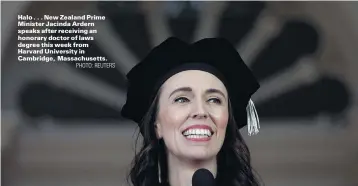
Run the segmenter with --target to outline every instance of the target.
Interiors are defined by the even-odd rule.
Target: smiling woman
[[[215,157],[221,147],[224,140],[228,118],[228,106],[226,97],[227,93],[225,86],[220,80],[210,73],[196,70],[187,70],[174,75],[165,82],[162,87],[159,99],[159,108],[156,125],[158,138],[163,138],[165,142],[168,152],[168,160],[169,166],[176,158],[204,160],[210,159],[215,162]]]
[[[138,123],[143,139],[143,143],[140,152],[136,153],[130,175],[130,179],[133,186],[190,186],[194,172],[202,168],[209,170],[213,175],[217,185],[236,186],[255,186],[259,184],[251,167],[250,153],[239,131],[243,127],[248,124],[249,135],[256,134],[259,127],[257,114],[251,99],[252,94],[257,91],[259,85],[254,76],[244,63],[234,47],[227,41],[223,39],[204,39],[192,44],[188,44],[176,38],[169,38],[150,52],[148,56],[127,74],[129,85],[127,95],[127,101],[122,110],[122,115]]]

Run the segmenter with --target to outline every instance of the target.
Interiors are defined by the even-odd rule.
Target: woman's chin
[[[189,151],[189,149],[184,155],[185,159],[187,159],[193,161],[204,161],[209,160],[216,157],[216,154],[214,153],[202,151],[197,150],[193,150]]]

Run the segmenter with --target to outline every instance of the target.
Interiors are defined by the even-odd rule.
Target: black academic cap
[[[257,127],[258,123],[254,123],[253,117],[257,117],[256,110],[253,111],[254,106],[251,100],[251,95],[258,90],[259,84],[250,70],[244,63],[239,54],[231,43],[225,39],[221,38],[206,38],[191,44],[186,43],[179,39],[174,37],[170,37],[156,47],[138,64],[127,74],[128,83],[127,100],[121,111],[122,116],[140,124],[144,116],[150,107],[161,85],[170,77],[176,73],[185,70],[203,70],[214,74],[224,83],[227,89],[234,117],[239,128],[246,126],[248,121],[257,126],[248,133],[257,133]]]

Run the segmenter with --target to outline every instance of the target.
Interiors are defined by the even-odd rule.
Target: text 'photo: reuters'
[[[60,0],[23,1],[1,0],[1,113],[1,186],[358,186],[358,1],[165,1],[118,1],[86,0],[76,1]]]

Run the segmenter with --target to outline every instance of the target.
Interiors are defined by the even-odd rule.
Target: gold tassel
[[[250,99],[246,109],[247,111],[247,119],[248,134],[249,136],[254,135],[256,135],[259,131],[260,126],[259,121],[258,115],[254,104],[252,100]]]

